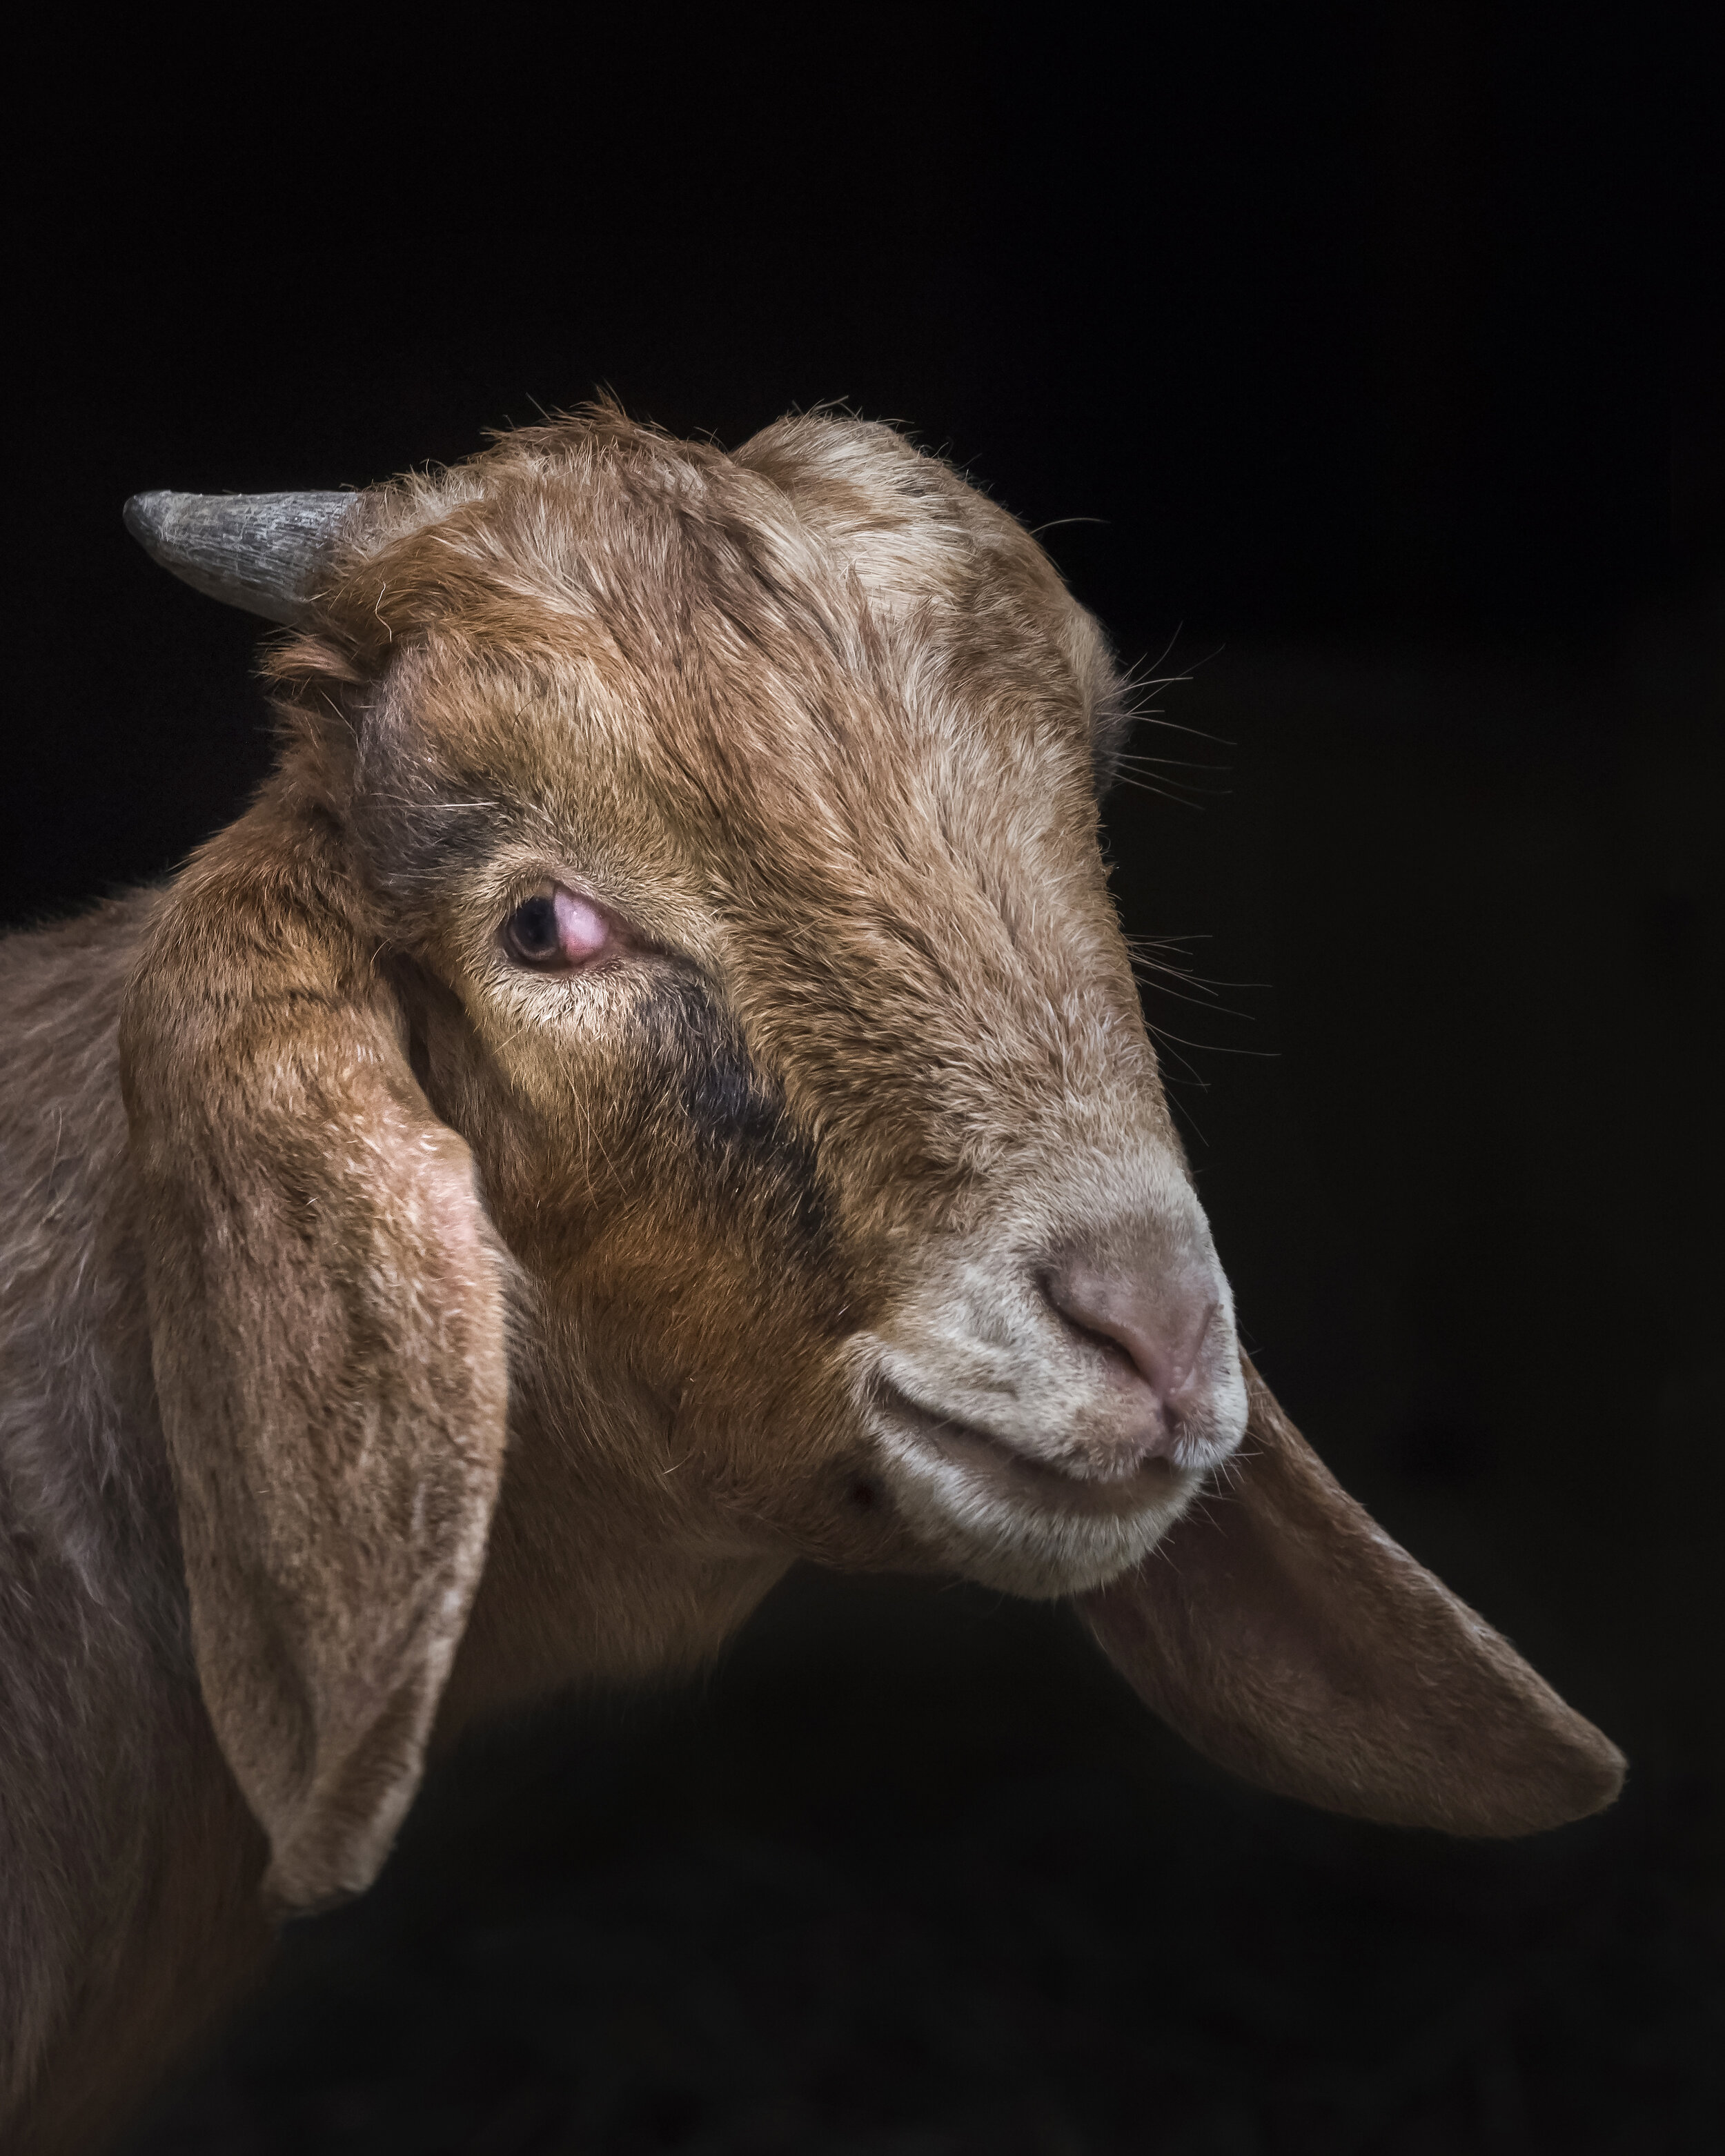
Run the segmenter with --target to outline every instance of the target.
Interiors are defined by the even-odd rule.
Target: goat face
[[[1097,1585],[1141,1557],[1243,1430],[1245,1404],[1228,1292],[1168,1115],[1097,848],[1093,769],[1117,701],[1100,636],[1018,527],[886,430],[806,421],[777,429],[734,461],[607,424],[508,443],[484,460],[478,499],[359,554],[326,603],[317,629],[276,660],[285,685],[341,674],[353,748],[324,778],[398,964],[427,1096],[475,1150],[490,1214],[523,1273],[539,1405],[596,1481],[706,1516],[737,1537],[850,1563],[934,1562],[1009,1590],[1052,1595]]]
[[[672,443],[608,411],[507,439],[459,471],[354,497],[141,498],[133,526],[192,582],[295,625],[270,660],[288,735],[282,770],[253,811],[193,860],[162,902],[123,1014],[121,1043],[163,1429],[176,1472],[199,1681],[226,1758],[272,1842],[269,1891],[293,1907],[368,1883],[406,1804],[482,1568],[511,1428],[515,1490],[542,1507],[532,1591],[570,1595],[607,1535],[634,1548],[637,1573],[691,1553],[762,1581],[798,1552],[844,1566],[936,1566],[1022,1594],[1079,1594],[1096,1635],[1147,1699],[1206,1750],[1270,1785],[1371,1816],[1499,1834],[1555,1822],[1609,1801],[1618,1755],[1337,1489],[1239,1354],[1230,1301],[1167,1111],[1098,851],[1095,781],[1117,746],[1119,696],[1099,633],[1011,520],[887,430],[819,418],[785,422],[733,454]],[[1186,1508],[1250,1427],[1224,1506]]]

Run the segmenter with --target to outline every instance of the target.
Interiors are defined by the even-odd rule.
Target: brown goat
[[[1614,1749],[1335,1487],[1239,1353],[1230,1296],[1165,1105],[1097,846],[1096,783],[1118,748],[1123,705],[1102,638],[1029,536],[948,470],[885,428],[815,416],[777,424],[734,454],[675,442],[603,408],[507,437],[460,469],[348,496],[141,500],[128,518],[157,556],[203,588],[292,625],[268,658],[284,729],[277,775],[171,885],[0,947],[0,2134],[17,2151],[86,2146],[263,1963],[274,1917],[364,1890],[382,1865],[434,1736],[563,1686],[642,1678],[707,1659],[792,1563],[942,1570],[1028,1596],[1076,1596],[1100,1641],[1146,1699],[1205,1752],[1272,1788],[1363,1816],[1492,1835],[1547,1827],[1609,1803],[1622,1772]]]

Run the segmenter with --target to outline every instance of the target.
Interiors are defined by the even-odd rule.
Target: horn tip
[[[244,495],[212,495],[158,490],[132,495],[123,506],[123,523],[151,560],[205,596],[285,625],[303,615],[329,547],[358,498],[350,494],[309,491]]]
[[[153,553],[163,536],[164,510],[172,497],[168,490],[157,490],[134,495],[125,502],[122,514],[126,531],[146,550]]]

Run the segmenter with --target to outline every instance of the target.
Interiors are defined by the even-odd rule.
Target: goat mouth
[[[884,1377],[873,1387],[874,1405],[887,1434],[897,1443],[961,1472],[969,1480],[1016,1508],[1076,1517],[1122,1520],[1165,1507],[1183,1493],[1192,1477],[1189,1471],[1164,1458],[1142,1458],[1112,1476],[1079,1473],[1031,1455],[983,1426],[926,1409]]]

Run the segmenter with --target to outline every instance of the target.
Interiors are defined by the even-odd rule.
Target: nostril
[[[1075,1293],[1066,1276],[1045,1275],[1040,1282],[1045,1296],[1062,1321],[1066,1330],[1078,1335],[1101,1349],[1112,1359],[1127,1363],[1141,1376],[1145,1375],[1130,1347],[1110,1325],[1096,1297]]]
[[[1165,1410],[1176,1410],[1193,1385],[1204,1344],[1219,1306],[1207,1281],[1200,1290],[1074,1261],[1060,1265],[1042,1276],[1044,1295],[1069,1327],[1126,1358],[1136,1375]]]

